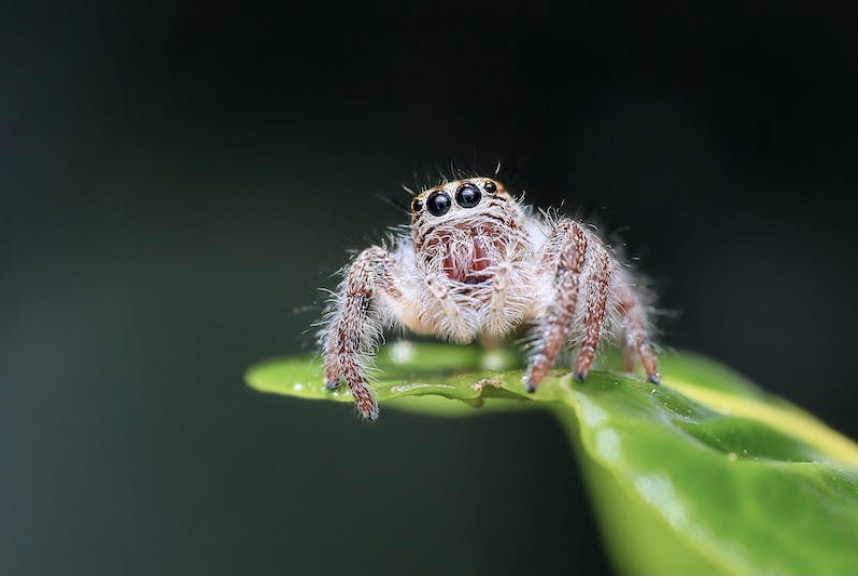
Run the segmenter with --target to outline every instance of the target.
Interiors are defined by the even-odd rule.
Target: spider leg
[[[618,289],[618,302],[617,309],[622,317],[624,328],[624,357],[630,359],[636,354],[639,359],[650,382],[660,384],[660,376],[656,358],[648,335],[645,311],[637,295],[628,285],[620,285]]]
[[[462,329],[466,327],[463,314],[459,307],[450,299],[450,287],[441,275],[431,275],[426,278],[425,285],[431,294],[434,301],[444,314],[444,318],[447,322],[449,337],[455,341],[463,343],[468,343],[470,335]]]
[[[589,288],[584,321],[584,333],[576,361],[574,373],[574,379],[579,382],[584,380],[593,362],[605,322],[610,274],[610,256],[604,248],[600,247],[593,251],[597,254],[593,261],[592,268],[588,277]]]
[[[628,373],[633,373],[635,370],[635,355],[633,349],[628,346],[628,331],[624,328],[622,332],[621,342],[623,343],[623,370]]]
[[[487,318],[486,327],[492,336],[501,336],[508,332],[508,327],[505,323],[506,315],[505,309],[510,285],[511,267],[508,262],[503,262],[496,267],[492,284],[492,291],[487,312]]]
[[[324,352],[324,362],[327,388],[336,389],[343,378],[350,390],[355,403],[364,418],[375,421],[379,412],[376,400],[369,388],[366,373],[368,359],[381,335],[385,319],[379,307],[381,301],[395,304],[404,300],[402,285],[399,281],[401,275],[398,263],[390,253],[379,247],[372,247],[362,252],[350,266],[329,313],[329,320],[321,336]]]
[[[527,391],[534,392],[537,386],[546,376],[567,339],[575,319],[578,300],[580,278],[584,265],[588,242],[586,233],[580,225],[570,220],[560,222],[551,235],[543,250],[540,268],[554,266],[554,277],[555,293],[553,302],[549,305],[545,321],[538,329],[536,344],[528,369],[524,379]]]

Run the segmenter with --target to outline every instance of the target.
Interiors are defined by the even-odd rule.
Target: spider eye
[[[426,202],[426,205],[430,213],[435,216],[440,216],[448,212],[451,207],[451,200],[448,194],[439,191],[434,193],[429,196]]]
[[[481,193],[478,187],[471,183],[465,183],[458,188],[455,195],[456,201],[462,208],[472,208],[479,204],[481,197]]]
[[[484,184],[483,188],[487,193],[492,194],[496,192],[497,190],[497,186],[495,182],[493,181],[488,181]]]
[[[414,213],[420,212],[423,208],[424,205],[422,200],[418,199],[415,198],[412,202],[411,208]]]

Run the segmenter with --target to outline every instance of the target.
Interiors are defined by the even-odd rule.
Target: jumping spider
[[[323,320],[320,340],[323,350],[327,388],[335,389],[344,379],[362,416],[371,421],[377,418],[379,409],[367,382],[367,368],[383,329],[394,326],[460,343],[472,342],[475,338],[495,340],[506,336],[524,324],[530,326],[531,347],[525,381],[527,391],[533,392],[553,366],[559,352],[569,340],[578,346],[573,377],[580,382],[587,376],[601,339],[619,337],[624,347],[625,369],[632,371],[637,356],[650,381],[660,383],[657,362],[650,339],[648,315],[631,273],[590,228],[570,219],[534,212],[509,195],[501,183],[491,178],[469,178],[444,183],[417,194],[411,202],[410,235],[398,235],[390,249],[376,246],[364,250],[349,265]]]

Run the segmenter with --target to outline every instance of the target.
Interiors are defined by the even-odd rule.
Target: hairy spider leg
[[[546,321],[538,329],[542,334],[537,336],[536,346],[525,378],[526,390],[532,394],[554,364],[555,360],[567,339],[575,319],[578,299],[580,276],[584,266],[588,242],[586,234],[581,226],[570,220],[563,220],[552,233],[543,250],[547,252],[546,257],[552,259],[551,253],[556,249],[550,241],[559,237],[559,248],[557,252],[554,278],[555,290],[554,302],[549,306]]]
[[[596,246],[592,250],[595,255],[592,261],[592,265],[587,281],[589,286],[584,323],[584,334],[577,357],[573,376],[576,381],[582,382],[586,376],[593,362],[605,322],[609,283],[610,279],[610,256],[605,248]]]
[[[623,357],[622,355],[623,370],[628,373],[633,373],[635,369],[636,354],[632,348],[628,346],[629,340],[628,331],[624,326],[621,333],[621,342],[623,345],[622,351]],[[617,309],[622,318],[622,309],[618,305]]]
[[[348,270],[340,294],[345,296],[334,303],[331,321],[323,337],[326,386],[332,389],[338,388],[341,376],[345,381],[361,414],[368,420],[376,420],[379,412],[377,403],[367,384],[366,369],[368,355],[376,345],[381,335],[383,324],[379,309],[379,298],[398,302],[404,299],[403,289],[396,280],[401,277],[398,264],[391,254],[380,247],[373,247],[363,251],[354,261]]]
[[[618,301],[617,310],[620,314],[624,327],[624,356],[630,360],[634,354],[638,357],[649,381],[656,384],[660,384],[660,376],[656,358],[647,332],[645,311],[638,297],[630,287],[623,285],[617,287],[618,293]]]

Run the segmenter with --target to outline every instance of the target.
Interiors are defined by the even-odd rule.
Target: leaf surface
[[[534,395],[524,392],[522,363],[516,352],[438,344],[400,342],[380,349],[373,385],[382,406],[445,416],[477,415],[482,411],[540,409],[552,411],[564,425],[582,463],[607,544],[617,568],[624,573],[858,574],[858,446],[804,411],[761,390],[746,379],[715,362],[690,353],[662,356],[663,386],[654,386],[639,376],[609,371],[594,371],[579,385],[564,371],[553,371]],[[320,358],[309,356],[270,360],[249,368],[245,379],[256,390],[308,399],[352,402],[346,389],[331,392],[325,388]]]

